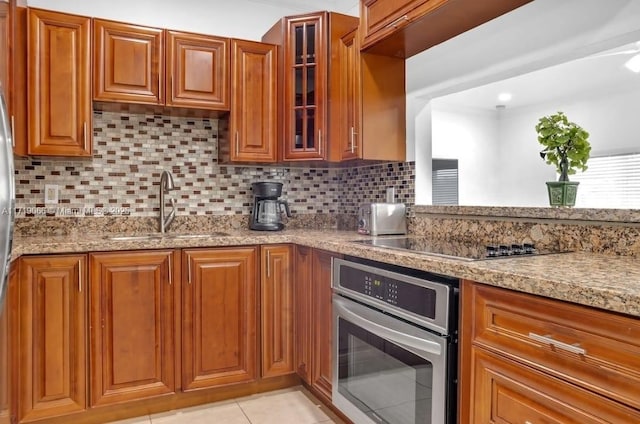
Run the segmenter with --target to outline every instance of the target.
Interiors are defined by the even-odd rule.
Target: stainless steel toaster
[[[407,234],[406,219],[406,208],[405,204],[399,203],[366,203],[359,206],[358,219],[358,233],[376,236],[379,235]]]

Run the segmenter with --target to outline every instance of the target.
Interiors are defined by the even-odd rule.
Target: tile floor
[[[258,394],[245,397],[177,410],[114,422],[110,424],[176,424],[180,423],[193,424],[307,424],[326,423],[345,424],[302,386],[291,388]]]

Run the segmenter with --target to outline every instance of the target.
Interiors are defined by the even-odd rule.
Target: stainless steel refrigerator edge
[[[7,286],[7,280],[11,258],[11,251],[15,213],[15,190],[12,135],[2,86],[0,88],[0,313],[5,307],[5,301]],[[1,373],[6,370],[0,370]]]

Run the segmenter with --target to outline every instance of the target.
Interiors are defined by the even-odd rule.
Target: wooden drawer
[[[640,320],[591,308],[465,281],[463,285],[463,316],[473,321],[469,324],[470,337],[473,345],[486,348],[580,386],[640,409],[640,326]]]
[[[443,42],[512,10],[533,0],[493,0],[487,1],[465,0],[361,0],[360,11],[361,50],[380,55],[407,58]]]
[[[557,424],[636,423],[640,422],[640,412],[590,392],[513,362],[498,357],[478,348],[472,348],[472,356],[475,368],[474,379],[474,400],[470,417],[472,423],[538,423]]]
[[[366,0],[361,2],[361,28],[363,28],[363,48],[369,47],[369,45],[411,22],[414,19],[429,11],[433,10],[442,4],[447,2],[447,0]],[[420,7],[419,12],[415,9]]]

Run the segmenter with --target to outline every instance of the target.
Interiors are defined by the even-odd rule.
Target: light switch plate
[[[59,199],[59,194],[58,185],[54,185],[46,184],[45,187],[45,196],[44,203],[47,204],[57,204]]]

